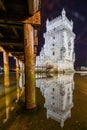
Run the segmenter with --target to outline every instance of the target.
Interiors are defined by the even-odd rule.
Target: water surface
[[[26,111],[19,102],[20,98],[21,98],[24,91],[24,75],[21,73],[17,75],[16,73],[11,73],[10,76],[10,86],[6,87],[4,82],[5,82],[3,74],[0,75],[0,128],[2,129],[1,125],[7,126],[3,128],[10,130],[20,130],[18,129],[25,130],[62,130],[60,129],[67,130],[87,130],[87,75],[80,74],[62,75],[51,75],[47,76],[43,74],[36,75],[36,92],[37,108],[35,112],[34,113]],[[17,109],[17,107],[16,109],[17,104],[20,108],[16,112],[13,119],[12,113]]]

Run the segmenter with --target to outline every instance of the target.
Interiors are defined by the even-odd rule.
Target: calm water
[[[81,74],[73,74],[71,75],[60,75],[56,76],[50,75],[49,79],[48,77],[47,79],[45,75],[41,75],[42,78],[39,77],[41,76],[39,75],[37,76],[36,85],[40,90],[45,100],[44,102],[44,106],[43,106],[46,110],[46,115],[47,119],[53,121],[51,120],[58,122],[58,128],[52,126],[53,129],[61,129],[62,128],[66,130],[66,129],[77,130],[87,130],[87,75]],[[59,127],[60,125],[60,128]]]
[[[37,107],[40,106],[38,110],[40,112],[34,113],[36,114],[32,116],[31,120],[28,120],[28,116],[19,114],[22,124],[24,122],[26,129],[27,130],[61,130],[59,129],[68,130],[87,130],[87,75],[80,74],[62,75],[55,75],[57,76],[51,75],[47,76],[43,74],[44,75],[36,75],[36,88],[38,92],[37,95]],[[5,124],[8,121],[11,114],[16,108],[15,107],[18,102],[24,91],[24,76],[21,72],[20,75],[16,75],[15,73],[11,73],[10,76],[10,85],[9,87],[5,87],[5,81],[2,73],[0,76],[0,122],[1,124]],[[13,127],[12,125],[11,129],[16,130],[17,130],[23,126],[17,127],[18,126]],[[26,123],[22,118],[22,116],[23,116],[26,121]],[[40,99],[43,98],[43,100]],[[20,123],[17,124],[20,125]],[[37,122],[34,121],[36,120]],[[29,123],[32,122],[34,123]],[[35,124],[35,129],[34,127]],[[38,94],[39,92],[39,96]]]
[[[15,108],[15,105],[19,100],[24,90],[24,86],[23,83],[24,83],[22,79],[23,78],[23,74],[21,73],[17,75],[15,74],[17,73],[10,73],[10,79],[4,79],[4,75],[2,74],[0,74],[0,124],[6,123],[10,116],[10,115]],[[8,85],[8,81],[9,82],[9,86],[5,86]]]

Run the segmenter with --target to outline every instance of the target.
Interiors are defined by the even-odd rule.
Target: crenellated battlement
[[[53,18],[50,22],[47,18],[46,24],[46,28],[48,32],[49,31],[53,29],[54,28],[56,28],[60,26],[64,26],[65,24],[65,28],[67,26],[71,31],[73,28],[73,24],[72,19],[70,22],[66,16],[66,13],[64,9],[63,8],[61,15],[57,17],[54,19]]]

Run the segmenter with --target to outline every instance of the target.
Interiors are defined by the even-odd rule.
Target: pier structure
[[[35,74],[34,65],[36,57],[38,41],[38,31],[40,27],[41,22],[40,21],[40,1],[38,0],[22,0],[16,1],[18,0],[13,1],[7,0],[9,1],[2,1],[0,0],[0,52],[4,53],[3,54],[4,74],[5,84],[4,84],[7,88],[9,85],[9,56],[11,56],[15,59],[16,65],[16,72],[19,73],[25,70],[25,99],[26,109],[32,109],[36,107],[35,94]]]

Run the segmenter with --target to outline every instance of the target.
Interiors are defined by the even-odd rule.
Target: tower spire
[[[46,24],[50,23],[49,22],[49,19],[47,17]]]
[[[66,16],[66,12],[64,8],[63,7],[62,13],[62,17],[65,17]]]

